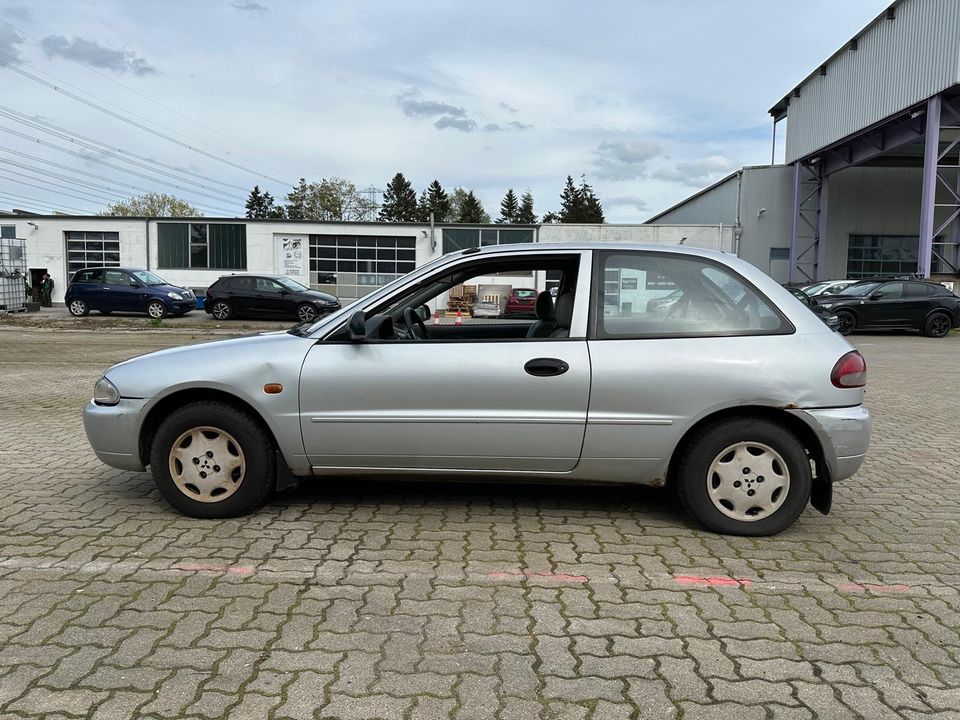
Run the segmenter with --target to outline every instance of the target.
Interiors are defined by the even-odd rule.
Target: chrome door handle
[[[533,358],[524,365],[524,370],[529,374],[536,377],[548,377],[561,375],[569,370],[569,366],[565,361],[554,358]]]

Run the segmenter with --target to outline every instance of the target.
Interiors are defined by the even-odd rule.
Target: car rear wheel
[[[247,413],[222,402],[197,402],[183,407],[170,414],[160,425],[153,439],[150,460],[152,473],[158,490],[177,510],[189,516],[207,518],[227,518],[249,513],[261,505],[275,485],[274,445],[258,420]]]
[[[211,314],[216,320],[225,321],[231,318],[233,314],[232,306],[225,301],[216,301],[211,308]]]
[[[681,503],[698,521],[711,530],[727,534],[754,536],[772,535],[783,531],[795,522],[809,501],[812,484],[812,471],[804,446],[790,431],[778,424],[761,418],[735,418],[714,423],[699,431],[686,448],[677,468],[675,480]]]
[[[845,311],[838,311],[836,314],[838,319],[837,332],[843,335],[849,335],[856,327],[856,319],[852,313]]]
[[[300,321],[305,322],[312,322],[317,319],[318,313],[316,307],[309,303],[301,303],[297,309],[297,316]]]
[[[952,323],[951,319],[946,313],[940,312],[936,312],[929,316],[926,320],[922,329],[925,335],[932,338],[941,338],[947,336],[951,329]]]
[[[167,314],[167,309],[165,304],[157,299],[147,304],[147,314],[153,319],[163,319]]]
[[[69,302],[68,309],[71,314],[76,317],[82,317],[88,315],[89,311],[89,307],[85,300],[75,298]]]

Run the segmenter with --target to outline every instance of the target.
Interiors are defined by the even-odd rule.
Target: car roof
[[[78,270],[74,273],[92,270],[116,270],[130,272],[154,272],[152,271],[148,271],[143,268],[110,266],[90,266]]]
[[[223,275],[218,279],[226,279],[238,277],[263,278],[275,279],[288,278],[288,276],[280,274],[260,273],[233,273],[228,275]]]

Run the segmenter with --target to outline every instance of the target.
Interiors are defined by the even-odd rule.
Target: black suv
[[[285,276],[279,275],[244,275],[223,276],[207,289],[204,310],[218,320],[227,320],[235,316],[288,318],[303,322],[311,322],[324,315],[341,308],[339,300],[333,295],[313,290]]]
[[[922,332],[929,337],[945,337],[953,327],[960,327],[960,299],[944,286],[935,283],[910,280],[873,280],[854,284],[845,288],[838,294],[819,299],[819,306],[835,314],[838,318],[838,331],[845,335],[856,329],[914,329]]]

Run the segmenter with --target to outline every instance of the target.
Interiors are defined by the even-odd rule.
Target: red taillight
[[[856,351],[851,351],[841,357],[835,365],[831,373],[831,381],[834,386],[840,388],[852,388],[863,387],[866,382],[866,364],[862,355]]]

